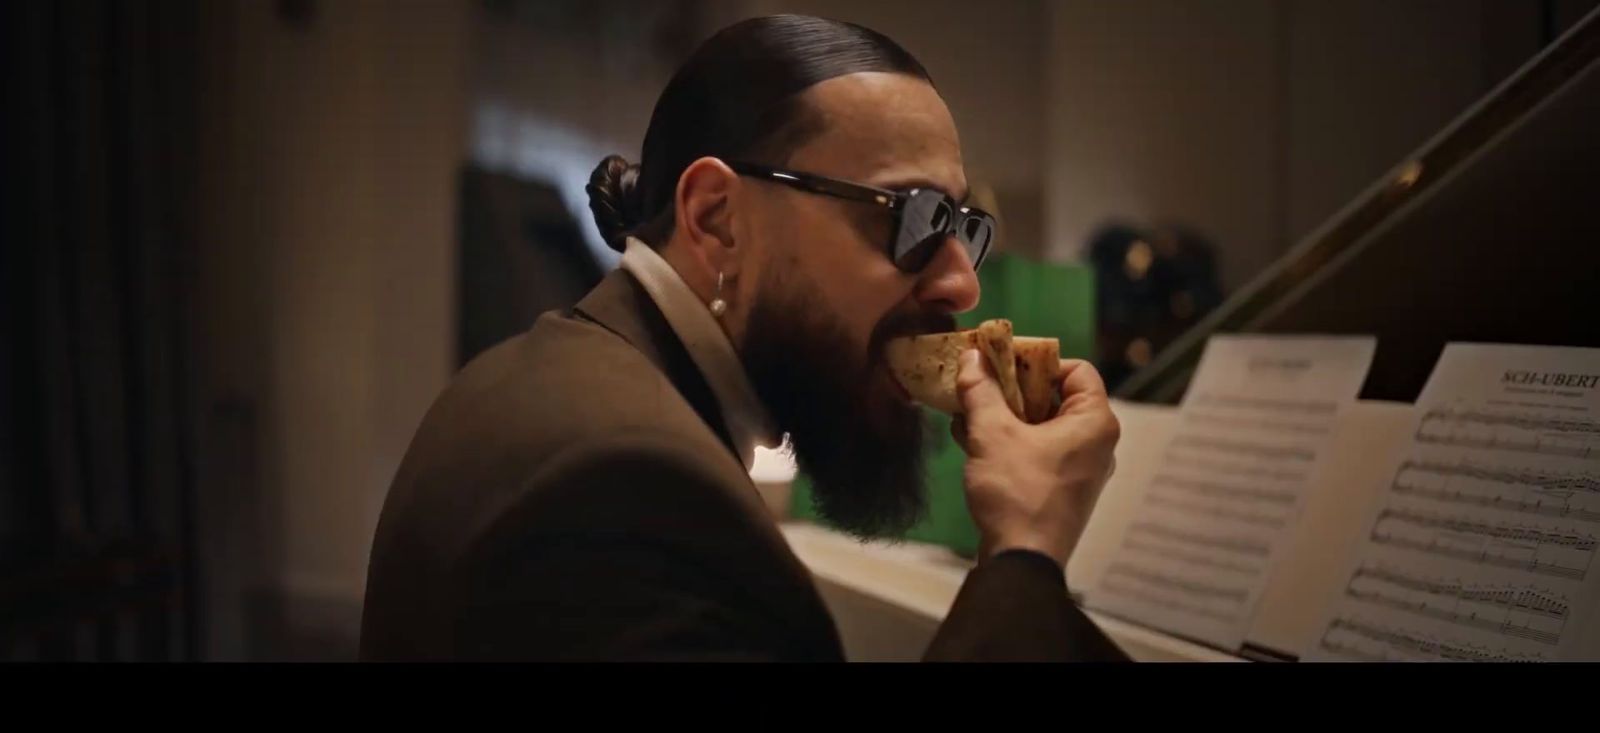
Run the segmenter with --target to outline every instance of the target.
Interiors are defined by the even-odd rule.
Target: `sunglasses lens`
[[[993,221],[983,216],[974,216],[966,219],[961,228],[961,235],[966,245],[966,249],[970,260],[975,268],[980,265],[988,249],[993,237],[994,229]]]
[[[919,272],[927,266],[937,252],[944,238],[936,235],[924,239],[913,246],[897,261],[897,265],[903,270],[909,272]]]
[[[932,232],[939,233],[946,232],[951,222],[952,214],[951,207],[942,200],[937,202],[930,215],[929,227]]]
[[[937,191],[920,190],[910,196],[902,213],[895,248],[895,262],[903,271],[916,272],[926,267],[946,239],[953,234],[960,239],[974,268],[981,264],[992,242],[995,226],[994,220],[984,212],[962,210],[958,211],[950,199]]]
[[[899,226],[894,247],[894,261],[903,271],[916,272],[926,266],[945,236],[954,212],[937,191],[919,190],[908,197],[899,218]]]

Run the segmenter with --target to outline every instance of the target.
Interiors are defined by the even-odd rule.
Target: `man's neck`
[[[764,405],[755,392],[729,334],[707,308],[705,299],[696,293],[682,273],[667,259],[637,239],[629,239],[622,267],[632,273],[655,302],[712,388],[724,412],[725,419],[747,469],[752,464],[755,446],[775,447],[779,438]]]

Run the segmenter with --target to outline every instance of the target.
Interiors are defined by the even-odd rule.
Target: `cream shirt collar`
[[[773,449],[779,445],[777,432],[767,411],[760,401],[726,332],[672,266],[654,250],[637,238],[629,236],[620,266],[636,278],[652,298],[709,384],[720,407],[724,422],[744,467],[749,470],[753,467],[756,445]]]

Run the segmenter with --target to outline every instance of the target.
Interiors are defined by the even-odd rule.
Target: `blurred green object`
[[[971,328],[986,319],[1007,318],[1013,322],[1015,334],[1059,338],[1063,358],[1089,358],[1093,352],[1094,314],[1093,274],[1090,268],[1076,264],[1043,263],[1008,254],[990,255],[979,275],[983,295],[977,308],[956,318],[962,328]],[[979,536],[966,508],[962,479],[965,457],[949,433],[950,417],[927,409],[928,421],[935,431],[928,463],[929,512],[925,518],[904,535],[904,539],[944,546],[967,558],[976,555]],[[825,525],[814,509],[810,482],[802,472],[792,483],[791,516]]]

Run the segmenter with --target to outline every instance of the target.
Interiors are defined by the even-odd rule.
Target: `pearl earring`
[[[716,317],[720,317],[726,312],[727,306],[727,302],[722,298],[722,294],[724,279],[723,273],[719,271],[718,275],[716,295],[709,305],[709,309],[712,315]]]

